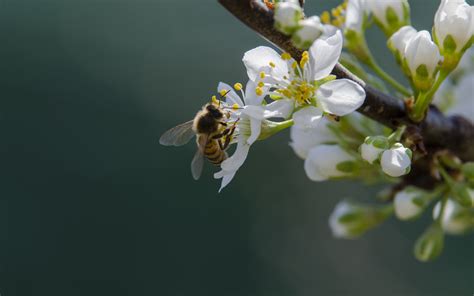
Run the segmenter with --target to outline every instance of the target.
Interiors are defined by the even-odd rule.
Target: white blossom
[[[357,33],[362,33],[364,23],[364,19],[367,14],[367,7],[366,0],[349,0],[347,6],[345,23],[344,26],[345,30],[349,30],[353,31]]]
[[[280,54],[268,47],[258,47],[245,53],[243,60],[249,77],[257,86],[255,91],[262,94],[262,87],[267,87],[271,95],[279,96],[290,108],[301,107],[305,109],[315,104],[317,106],[298,114],[303,116],[295,118],[295,125],[314,127],[322,117],[323,111],[329,113],[340,116],[348,114],[354,111],[362,105],[365,99],[365,91],[359,84],[347,79],[332,80],[328,77],[338,60],[341,53],[343,40],[341,32],[334,29],[315,41],[308,51],[304,53],[299,63],[286,53]]]
[[[324,26],[321,22],[319,16],[313,16],[299,22],[299,26],[297,30],[293,33],[292,38],[292,42],[299,48],[305,49],[309,48],[318,37],[320,37],[324,30]]]
[[[315,181],[323,181],[330,178],[347,176],[350,173],[341,169],[340,165],[344,163],[351,163],[356,160],[338,145],[330,145],[322,144],[324,145],[319,145],[309,150],[304,165],[305,172],[310,180]]]
[[[343,200],[337,204],[329,218],[329,225],[333,235],[337,238],[353,239],[361,235],[378,225],[390,216],[392,212],[392,206],[371,206],[358,204],[345,200]]]
[[[434,18],[434,27],[433,31],[438,44],[443,54],[453,52],[461,52],[469,43],[474,34],[474,6],[471,6],[463,0],[442,0]],[[448,48],[445,47],[447,44]]]
[[[408,220],[418,216],[424,209],[424,201],[420,195],[420,191],[416,190],[412,188],[408,188],[398,192],[394,198],[394,207],[396,216],[401,220]]]
[[[463,234],[468,230],[473,227],[472,222],[472,212],[470,216],[466,211],[469,211],[469,209],[464,208],[455,201],[449,198],[446,202],[442,217],[441,218],[441,225],[444,231],[449,234],[456,235]],[[441,210],[441,201],[437,203],[433,209],[433,219],[437,219],[439,217]]]
[[[403,144],[397,143],[391,148],[383,152],[381,157],[381,161],[380,163],[383,171],[388,175],[394,177],[399,177],[406,174],[410,171],[411,163],[411,158],[412,154],[410,149],[403,147]]]
[[[318,145],[337,142],[337,138],[328,127],[329,124],[331,124],[329,120],[324,117],[315,128],[308,129],[295,126],[291,126],[290,136],[291,140],[290,145],[298,156],[303,159],[306,159],[309,150],[317,146]]]
[[[242,166],[246,159],[251,145],[258,139],[261,133],[262,127],[267,118],[283,118],[287,116],[286,106],[282,105],[278,102],[272,103],[262,107],[263,95],[257,95],[254,90],[255,86],[251,80],[246,84],[246,92],[242,91],[243,101],[230,86],[222,82],[218,83],[218,93],[226,93],[226,105],[234,110],[233,115],[234,120],[238,120],[236,124],[236,129],[234,134],[237,147],[233,155],[228,158],[221,163],[221,171],[214,174],[215,179],[222,178],[220,191],[230,183],[238,169]]]
[[[426,83],[426,81],[433,81],[438,65],[441,60],[441,56],[438,48],[434,42],[431,39],[430,33],[424,30],[416,33],[413,37],[409,39],[405,49],[404,55],[408,68],[411,73],[416,87],[422,90],[430,89],[432,83]]]
[[[403,26],[396,32],[390,37],[387,43],[389,48],[394,52],[398,53],[400,56],[404,55],[405,51],[407,45],[409,40],[414,36],[415,36],[417,32],[416,28],[415,30],[412,26]]]
[[[409,9],[408,1],[404,0],[366,0],[367,5],[370,10],[373,14],[376,19],[383,27],[387,31],[392,31],[398,29],[400,26],[409,22],[407,13]],[[387,19],[388,16],[392,17],[396,17],[398,19]]]
[[[275,6],[274,13],[274,17],[275,27],[281,32],[286,34],[290,34],[294,32],[298,28],[300,19],[302,18],[302,10],[300,6],[297,1],[280,1]]]
[[[360,151],[362,158],[371,164],[372,164],[377,160],[379,159],[381,154],[388,148],[388,141],[386,137],[380,136],[377,136],[373,137],[367,137],[364,141],[364,142],[360,147]]]

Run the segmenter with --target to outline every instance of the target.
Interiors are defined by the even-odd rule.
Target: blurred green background
[[[348,182],[312,183],[305,177],[302,163],[288,145],[288,132],[253,146],[248,160],[229,187],[218,195],[219,182],[212,179],[213,168],[208,165],[201,181],[193,181],[188,168],[195,148],[192,144],[176,149],[159,146],[157,137],[170,127],[190,119],[215,90],[218,81],[245,82],[245,70],[240,60],[245,50],[267,43],[240,23],[214,1],[130,0],[2,0],[0,4],[1,103],[0,110],[2,142],[0,213],[0,292],[1,296],[28,295],[323,295],[347,296],[358,295],[418,296],[471,295],[474,291],[474,237],[447,237],[445,253],[435,263],[421,264],[412,257],[412,245],[430,221],[430,214],[413,223],[403,223],[392,219],[361,239],[352,241],[334,240],[327,225],[328,216],[337,202],[346,196],[368,201],[379,188]],[[429,30],[438,1],[411,1],[414,26]],[[386,50],[380,32],[374,30],[369,33],[377,56],[388,69],[395,69],[393,60]],[[307,14],[316,14],[340,2],[308,0]]]

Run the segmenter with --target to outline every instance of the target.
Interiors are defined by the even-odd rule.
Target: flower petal
[[[294,101],[290,99],[279,99],[265,106],[266,111],[264,115],[265,118],[287,118],[290,116],[294,109]]]
[[[237,104],[240,106],[242,106],[244,105],[241,99],[237,93],[235,92],[231,86],[223,82],[219,82],[217,90],[219,94],[222,91],[228,92],[225,97],[226,99],[226,103],[230,105]]]
[[[245,104],[248,105],[261,105],[264,98],[268,89],[267,87],[263,87],[262,89],[263,91],[263,95],[258,96],[256,93],[256,89],[257,85],[251,80],[249,80],[246,85],[245,94]]]
[[[321,119],[323,114],[323,111],[319,108],[312,106],[308,106],[298,111],[293,114],[294,126],[299,128],[306,129],[316,128],[320,122]]]
[[[328,127],[330,121],[324,117],[321,120],[321,121],[317,127],[312,129],[304,129],[293,126],[291,127],[290,136],[291,140],[290,145],[298,156],[303,159],[307,158],[308,151],[314,147],[321,144],[336,142],[337,140],[336,136],[334,135]]]
[[[235,151],[233,155],[227,159],[222,162],[221,167],[224,170],[229,172],[236,171],[242,166],[246,159],[249,151],[250,145],[246,142],[248,141],[243,140],[238,143]]]
[[[337,30],[333,35],[325,39],[321,38],[317,39],[309,49],[309,56],[310,54],[309,64],[311,71],[310,80],[319,80],[324,78],[328,76],[331,72],[339,59],[342,50],[343,40],[342,34],[340,30]]]
[[[284,76],[288,74],[288,67],[287,62],[283,60],[277,52],[270,47],[260,46],[245,53],[243,58],[243,62],[246,68],[249,79],[255,82],[259,76],[259,72],[263,71],[274,77],[278,79],[283,79],[283,75]],[[275,67],[269,67],[270,63],[274,64]]]
[[[340,116],[346,115],[356,110],[363,104],[366,95],[364,89],[359,84],[347,79],[338,79],[325,83],[317,90],[316,95],[319,105],[325,112]]]

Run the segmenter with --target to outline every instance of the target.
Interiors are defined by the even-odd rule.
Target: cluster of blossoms
[[[273,11],[275,29],[291,37],[294,45],[304,51],[298,61],[287,52],[280,53],[269,47],[261,46],[246,52],[242,60],[246,69],[248,81],[245,87],[239,82],[231,86],[220,81],[217,90],[223,100],[213,97],[214,103],[229,112],[225,124],[235,126],[235,132],[227,136],[231,144],[236,144],[233,154],[222,162],[214,177],[222,180],[220,190],[228,185],[245,162],[251,146],[258,140],[263,140],[290,127],[291,146],[297,156],[304,160],[304,171],[309,179],[317,182],[332,179],[356,178],[368,182],[386,182],[397,185],[382,195],[383,205],[370,205],[344,200],[337,204],[329,219],[329,226],[337,238],[355,238],[380,224],[393,214],[401,220],[411,220],[419,217],[424,210],[433,205],[433,223],[416,242],[414,250],[416,258],[426,262],[437,257],[443,248],[444,234],[463,234],[474,230],[474,163],[463,162],[448,151],[438,151],[431,160],[433,178],[439,180],[431,190],[405,186],[401,178],[410,173],[412,162],[424,157],[423,151],[417,150],[417,143],[410,139],[405,126],[392,130],[354,112],[363,106],[366,96],[364,88],[350,79],[337,79],[331,73],[338,61],[366,81],[382,91],[387,91],[386,83],[393,89],[392,93],[404,101],[413,122],[422,121],[430,103],[435,99],[436,104],[449,114],[461,114],[472,120],[474,114],[472,98],[472,86],[474,82],[474,55],[470,49],[474,39],[474,8],[461,0],[442,0],[434,20],[433,39],[428,31],[418,31],[410,25],[410,8],[407,0],[347,0],[330,12],[306,18],[297,0],[264,2]],[[412,88],[406,88],[381,69],[372,55],[365,37],[365,30],[374,22],[387,36],[387,45]],[[366,73],[360,62],[373,70],[374,74]],[[347,48],[347,53],[342,53],[343,47]]]

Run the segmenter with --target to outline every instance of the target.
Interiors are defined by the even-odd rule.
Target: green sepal
[[[435,259],[442,253],[444,245],[444,234],[442,229],[439,223],[435,222],[419,237],[415,244],[414,249],[414,254],[417,259],[423,262],[431,261]]]

